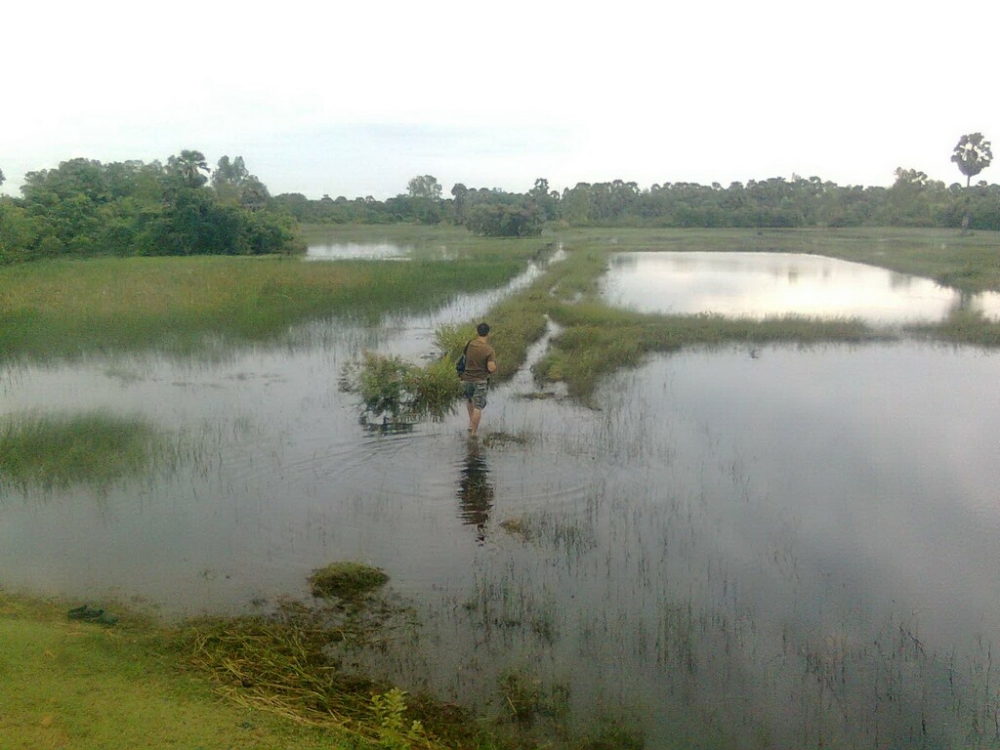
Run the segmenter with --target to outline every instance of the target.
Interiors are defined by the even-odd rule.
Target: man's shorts
[[[464,385],[464,394],[467,401],[471,402],[476,409],[484,409],[487,403],[488,382],[467,382],[462,385]]]

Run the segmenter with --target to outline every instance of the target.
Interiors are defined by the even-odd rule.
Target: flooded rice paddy
[[[147,356],[96,357],[72,365],[5,366],[0,375],[2,412],[102,410],[145,417],[177,438],[177,465],[102,492],[82,488],[42,493],[5,488],[0,504],[0,574],[6,584],[87,601],[111,594],[142,599],[169,616],[263,610],[283,596],[308,599],[308,573],[335,560],[354,560],[380,566],[391,576],[390,588],[415,606],[421,626],[384,653],[356,658],[409,689],[428,688],[440,697],[486,707],[502,678],[521,674],[567,708],[581,725],[596,716],[623,717],[645,730],[649,748],[688,738],[770,747],[994,747],[1000,707],[991,649],[1000,641],[1000,598],[998,594],[1000,357],[974,349],[912,343],[854,346],[731,348],[660,356],[605,383],[594,411],[558,398],[536,399],[527,374],[491,392],[479,442],[467,439],[462,413],[397,434],[360,426],[358,404],[338,387],[339,370],[369,348],[416,358],[431,353],[430,326],[481,314],[491,297],[464,297],[448,312],[374,328],[334,323],[300,329],[286,345],[239,350],[205,363]]]
[[[694,314],[707,312],[730,316],[747,316],[759,318],[792,314],[827,317],[857,317],[878,325],[941,320],[958,307],[979,310],[994,319],[1000,316],[1000,293],[985,293],[969,298],[929,280],[863,264],[814,255],[789,253],[703,252],[634,252],[615,255],[602,289],[607,301],[646,313]]]

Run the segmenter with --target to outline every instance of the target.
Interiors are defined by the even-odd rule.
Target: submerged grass
[[[311,242],[391,242],[417,248],[405,262],[351,261],[304,262],[296,258],[141,258],[43,262],[6,268],[0,292],[0,359],[70,357],[93,351],[149,349],[193,353],[218,340],[240,343],[276,339],[296,323],[339,316],[379,322],[386,314],[434,309],[457,293],[501,287],[523,269],[528,260],[549,254],[559,245],[568,249],[565,260],[551,264],[534,283],[502,300],[483,316],[493,325],[492,341],[499,354],[496,382],[507,380],[524,365],[529,347],[543,337],[551,320],[564,328],[534,372],[539,379],[566,382],[573,397],[586,401],[602,377],[621,367],[634,366],[650,353],[673,351],[683,346],[773,342],[856,341],[900,334],[873,330],[854,320],[832,321],[794,317],[757,321],[707,316],[640,315],[609,307],[598,300],[598,284],[611,252],[684,250],[806,252],[876,265],[900,272],[924,276],[968,292],[1000,288],[1000,246],[994,233],[963,234],[945,230],[867,229],[743,230],[658,230],[612,229],[570,230],[533,240],[487,240],[472,237],[461,227],[378,226],[308,226],[304,231]],[[381,369],[363,397],[389,414],[442,415],[459,395],[452,367],[478,320],[438,331],[441,360],[423,368],[367,360],[363,367]],[[907,333],[980,346],[1000,346],[1000,325],[961,313],[939,325],[910,327]]]
[[[340,261],[307,262],[294,258],[106,258],[81,261],[48,261],[5,268],[0,293],[0,359],[70,357],[93,351],[124,350],[163,350],[171,352],[195,352],[214,336],[240,343],[276,339],[293,324],[331,316],[377,321],[389,312],[403,313],[434,309],[460,291],[475,291],[500,287],[524,268],[525,258],[515,253],[479,252],[466,246],[461,262],[442,260],[417,260],[404,262]]]
[[[167,440],[147,421],[138,417],[123,417],[99,411],[84,414],[47,415],[32,413],[9,416],[0,422],[0,479],[18,486],[39,486],[46,489],[61,488],[78,483],[105,486],[119,479],[148,471],[167,450]]]
[[[553,317],[564,329],[552,342],[548,351],[534,367],[535,377],[546,382],[566,382],[570,396],[585,402],[589,400],[602,377],[623,368],[637,367],[650,354],[672,352],[691,346],[720,346],[735,343],[752,347],[768,343],[793,341],[800,344],[826,342],[858,342],[875,340],[879,335],[863,322],[855,319],[821,320],[792,316],[759,320],[744,318],[734,319],[716,315],[673,316],[667,315],[643,315],[592,304],[558,307],[552,310]]]
[[[327,598],[334,597],[346,600],[358,599],[367,593],[380,587],[388,582],[388,576],[381,569],[359,563],[349,562],[336,562],[314,571],[308,579],[314,596]]]

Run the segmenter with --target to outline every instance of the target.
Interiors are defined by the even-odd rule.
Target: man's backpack
[[[463,353],[460,357],[456,363],[456,373],[460,376],[465,372],[466,366],[466,356],[469,345],[471,343],[471,339],[463,349]]]

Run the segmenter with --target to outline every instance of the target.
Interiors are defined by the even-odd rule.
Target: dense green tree
[[[0,185],[1,187],[5,180],[5,178],[4,174],[1,168],[0,171]]]
[[[546,221],[556,218],[558,210],[559,193],[550,190],[548,179],[542,178],[537,178],[532,189],[529,191],[528,195],[541,210]]]
[[[258,179],[251,175],[245,180],[240,189],[239,198],[240,205],[248,210],[256,212],[264,208],[269,200],[270,196],[265,185]]]
[[[544,224],[544,216],[540,208],[532,200],[518,204],[495,203],[479,205],[470,210],[466,225],[473,234],[485,236],[521,238],[540,235]]]
[[[251,176],[245,165],[243,157],[239,155],[232,160],[226,155],[219,159],[216,169],[212,172],[211,179],[212,188],[218,189],[223,186],[232,186],[238,188]]]
[[[454,224],[459,225],[464,224],[465,216],[466,200],[469,190],[463,183],[455,183],[450,191],[453,198],[453,204]]]
[[[423,175],[412,178],[408,183],[407,187],[408,195],[412,198],[424,198],[434,200],[440,200],[442,193],[442,187],[434,176],[430,175]]]
[[[971,183],[971,178],[977,175],[990,165],[992,158],[991,145],[989,141],[985,140],[982,133],[975,133],[963,135],[954,149],[951,161],[956,163],[961,173],[967,177],[967,189]]]
[[[280,207],[268,211],[266,187],[251,175],[245,182],[246,194],[229,203],[220,201],[214,190],[204,190],[204,158],[199,152],[188,151],[170,159],[167,166],[131,161],[107,164],[85,159],[74,159],[60,163],[56,169],[29,172],[21,189],[23,197],[15,204],[11,199],[1,202],[4,212],[1,223],[5,234],[0,251],[0,262],[63,255],[104,255],[225,253],[230,254],[286,252],[293,248],[292,217]]]

